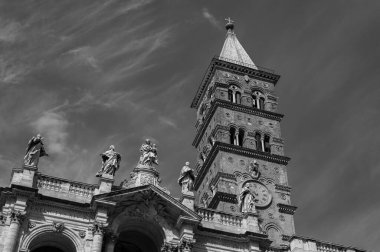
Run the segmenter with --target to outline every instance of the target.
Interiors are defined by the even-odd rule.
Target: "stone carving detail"
[[[161,252],[177,252],[178,250],[178,245],[166,242],[165,241],[161,248]]]
[[[91,227],[90,228],[91,232],[92,230],[93,235],[98,234],[103,234],[104,232],[104,228],[103,224],[95,221]]]
[[[249,172],[253,179],[254,178],[258,178],[260,175],[260,173],[258,169],[259,167],[259,165],[255,159],[254,161],[250,163],[249,168]]]
[[[82,239],[85,238],[86,234],[86,231],[82,230],[80,232],[79,230],[79,235]]]
[[[44,156],[48,156],[48,155],[45,150],[42,142],[43,138],[40,134],[35,135],[37,136],[31,138],[28,143],[28,144],[24,158],[24,165],[26,166],[37,167],[39,160],[39,158]]]
[[[16,222],[21,224],[24,220],[25,218],[25,214],[19,211],[12,210],[10,213],[9,217],[10,219],[11,224],[12,222]]]
[[[29,221],[28,224],[28,228],[30,229],[34,229],[32,228],[36,227],[36,223]]]
[[[0,214],[0,224],[5,224],[6,220],[6,216],[1,213]]]
[[[113,177],[120,166],[121,156],[119,153],[115,152],[115,148],[112,144],[107,151],[101,154],[100,155],[102,159],[102,165],[101,169],[97,172],[96,177],[99,177],[103,175],[110,175]]]
[[[195,240],[186,238],[183,238],[180,243],[179,247],[179,251],[182,252],[188,252],[192,251],[193,245],[194,247]]]
[[[140,149],[141,153],[140,159],[139,161],[139,165],[151,167],[153,164],[158,165],[158,156],[157,147],[155,144],[151,144],[151,141],[148,139],[146,139],[145,143],[143,143]]]
[[[61,233],[63,231],[64,227],[64,223],[60,222],[53,222],[52,227],[53,227],[53,231],[56,232]]]
[[[195,178],[194,171],[189,167],[190,163],[186,161],[185,166],[182,167],[179,179],[178,178],[178,182],[182,189],[182,193],[186,193],[193,190],[193,186]]]
[[[201,201],[203,205],[203,207],[207,208],[208,206],[208,202],[209,196],[207,192],[205,192],[202,197],[201,200]]]
[[[257,201],[257,200],[251,191],[248,185],[245,185],[242,190],[239,196],[239,205],[242,213],[255,213],[256,211],[255,204]]]

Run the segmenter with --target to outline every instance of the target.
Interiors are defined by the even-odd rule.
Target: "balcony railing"
[[[230,214],[218,211],[211,209],[201,208],[197,208],[197,213],[202,217],[202,221],[207,222],[223,225],[222,226],[236,227],[240,228],[244,227],[243,222],[243,217]]]
[[[76,182],[64,179],[48,176],[43,174],[39,174],[37,181],[37,186],[39,190],[43,193],[43,191],[51,196],[61,198],[71,198],[75,197],[84,198],[86,202],[91,199],[94,194],[95,189],[96,185],[89,184],[78,182]]]

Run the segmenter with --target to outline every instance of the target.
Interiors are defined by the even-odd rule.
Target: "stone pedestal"
[[[246,229],[246,231],[255,232],[255,233],[259,233],[261,232],[259,227],[258,220],[258,214],[256,213],[247,213],[244,215],[243,224],[243,225]]]
[[[194,201],[195,199],[194,192],[190,191],[186,191],[188,192],[183,192],[181,196],[180,201],[183,205],[194,211]]]
[[[19,185],[27,187],[36,187],[36,177],[37,167],[35,166],[23,166],[23,168],[14,168],[12,171],[11,186],[14,185]]]
[[[107,174],[103,174],[99,179],[99,186],[95,191],[95,195],[100,194],[111,192],[114,181],[114,177],[111,175]]]
[[[128,188],[141,186],[151,184],[157,186],[159,186],[159,173],[153,166],[149,166],[139,165],[132,171],[131,178],[127,183],[123,184],[123,187]]]

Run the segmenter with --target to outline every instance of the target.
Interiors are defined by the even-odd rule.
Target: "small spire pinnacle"
[[[234,27],[234,23],[233,25],[234,21],[229,17],[225,19],[227,22],[226,26],[225,26],[228,31],[232,31]]]

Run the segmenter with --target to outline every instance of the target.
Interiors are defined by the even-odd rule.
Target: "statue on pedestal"
[[[101,154],[100,155],[102,159],[102,165],[101,169],[97,172],[96,177],[99,177],[105,174],[109,175],[114,176],[116,171],[119,169],[121,159],[121,155],[119,153],[115,152],[115,148],[112,144],[107,151]]]
[[[155,144],[151,144],[151,141],[148,139],[146,139],[145,143],[143,143],[140,149],[141,154],[139,162],[139,164],[143,166],[147,166],[151,167],[154,165],[152,164],[158,165],[158,154],[157,147]]]
[[[44,156],[48,156],[48,155],[45,150],[42,142],[43,138],[40,134],[35,135],[37,136],[31,138],[28,144],[24,158],[24,165],[27,166],[37,167],[39,160],[39,158]]]
[[[195,178],[194,171],[189,167],[190,163],[186,161],[185,166],[182,167],[179,179],[178,178],[178,183],[181,185],[182,189],[182,193],[185,193],[193,190],[193,186]]]
[[[242,213],[254,213],[256,212],[255,203],[257,200],[251,191],[248,185],[245,185],[242,190],[239,197],[239,205]]]

